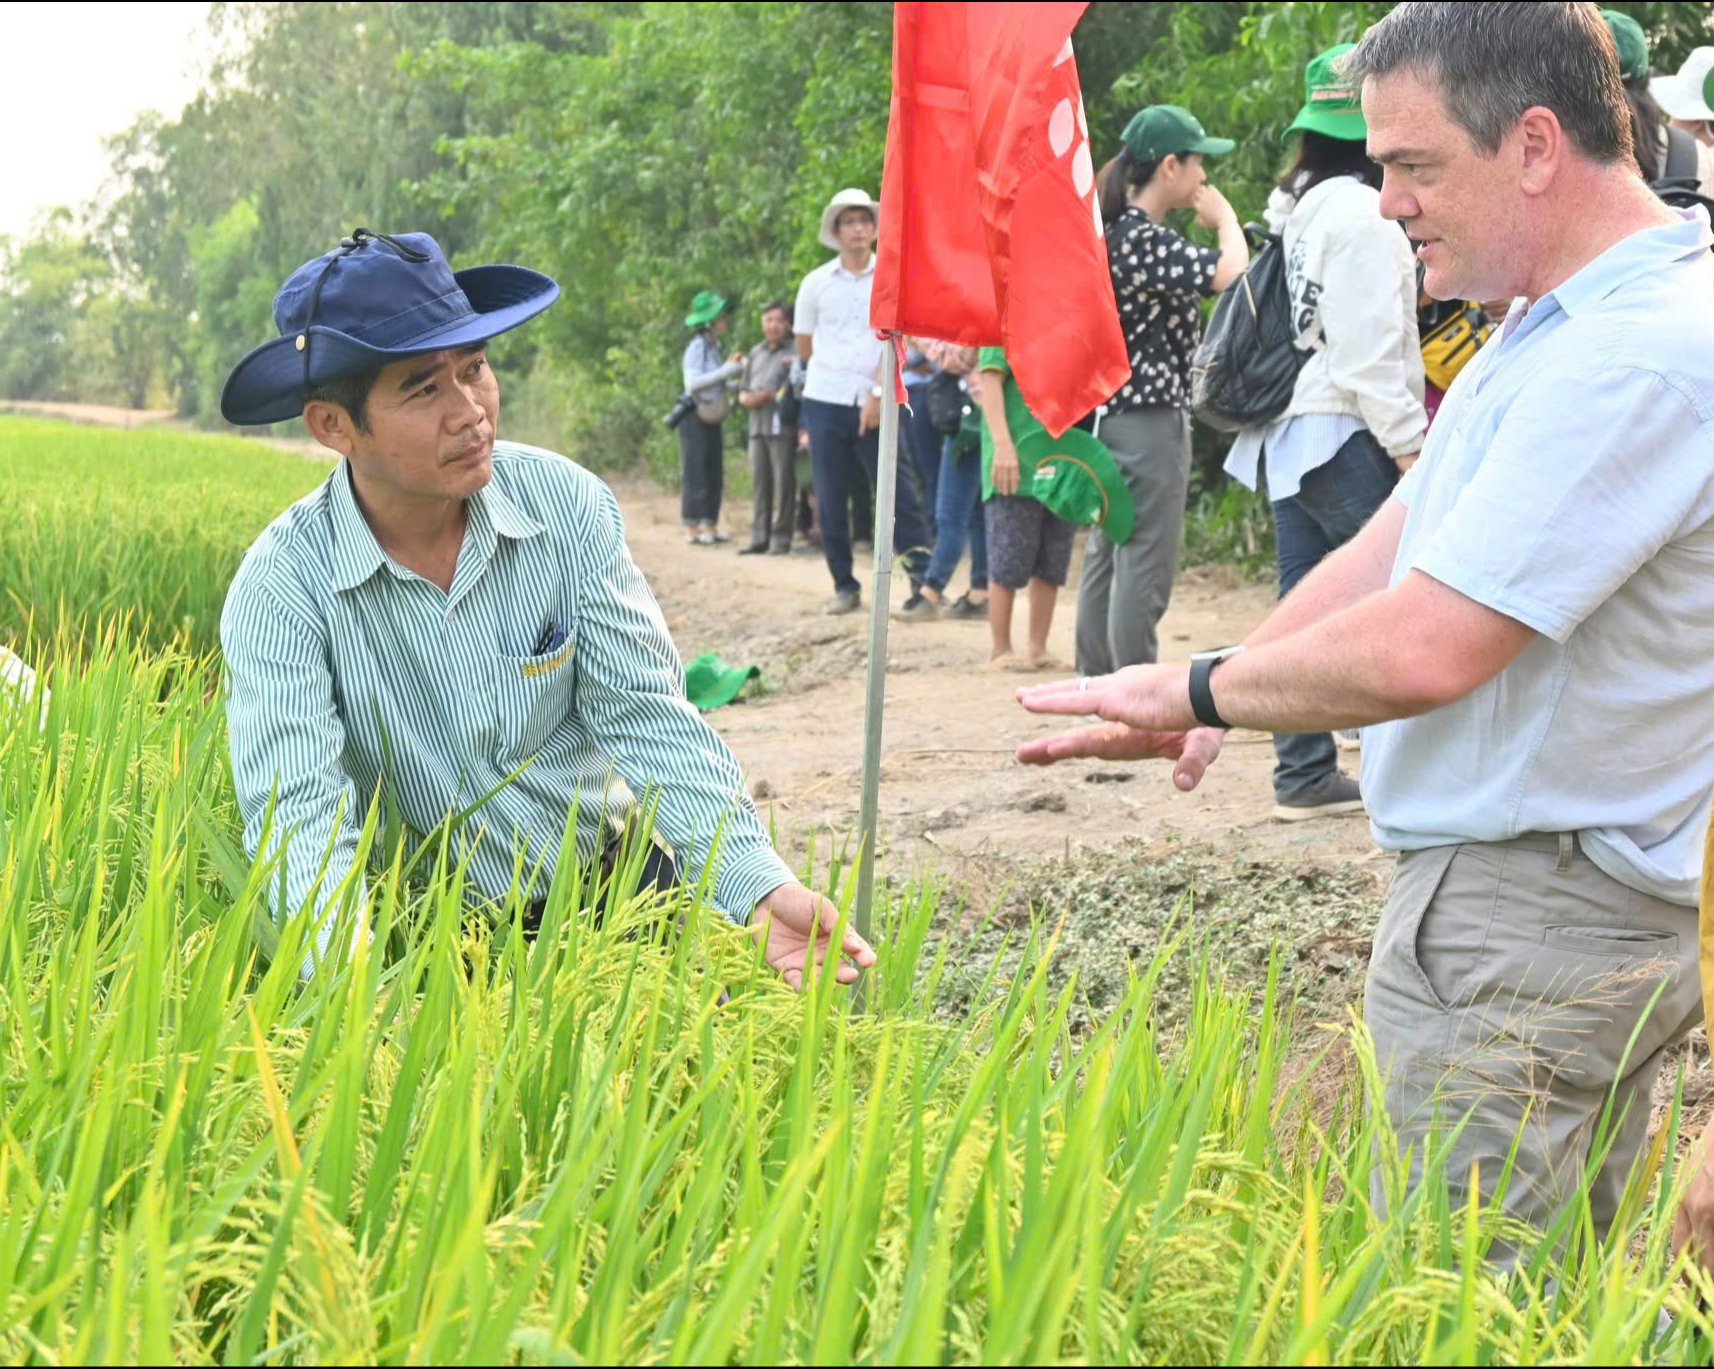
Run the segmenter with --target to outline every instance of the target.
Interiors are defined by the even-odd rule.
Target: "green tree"
[[[90,303],[106,289],[111,271],[104,257],[78,232],[71,211],[61,208],[48,215],[36,232],[23,239],[0,238],[0,395],[17,399],[57,400],[73,398],[77,390],[77,365],[73,348],[79,323]]]
[[[355,227],[433,230],[456,266],[500,258],[538,266],[563,282],[563,301],[539,321],[498,343],[513,433],[521,410],[534,411],[533,435],[605,464],[649,453],[670,470],[672,441],[657,419],[677,391],[685,303],[708,285],[740,300],[738,340],[754,336],[756,306],[784,294],[826,254],[814,236],[820,206],[842,185],[879,188],[888,114],[893,12],[890,3],[574,3],[309,3],[212,4],[208,27],[219,51],[204,89],[175,119],[149,115],[111,140],[115,186],[94,238],[111,246],[83,274],[130,304],[89,314],[75,344],[102,358],[100,386],[135,395],[139,375],[119,376],[119,358],[150,328],[162,378],[185,412],[213,418],[220,380],[243,350],[271,333],[270,292],[293,268]],[[1179,102],[1240,145],[1214,172],[1243,218],[1257,218],[1289,151],[1279,136],[1300,103],[1303,64],[1328,45],[1357,37],[1390,6],[1366,1],[1141,5],[1095,0],[1074,35],[1097,161],[1114,154],[1125,120],[1146,103]],[[1706,4],[1616,1],[1650,32],[1657,67],[1672,68],[1710,32]],[[7,383],[40,386],[56,364],[46,355],[12,361]],[[1202,433],[1198,461],[1212,481],[1218,444]],[[63,246],[41,250],[63,265]]]

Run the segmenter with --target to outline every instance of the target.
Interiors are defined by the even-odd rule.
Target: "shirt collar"
[[[843,258],[837,255],[833,258],[831,264],[835,274],[843,275],[850,279],[860,279],[874,273],[878,259],[878,253],[872,252],[867,265],[862,271],[853,273],[844,267]]]
[[[332,564],[334,589],[342,591],[352,589],[366,580],[388,560],[358,507],[351,485],[349,463],[343,458],[330,479],[333,526]]]
[[[349,462],[342,459],[330,482],[333,525],[332,569],[334,589],[341,591],[352,589],[368,580],[381,566],[393,567],[359,509],[350,482]],[[545,532],[545,525],[522,512],[492,477],[488,485],[471,497],[469,512],[474,523],[485,519],[495,533],[518,541]]]
[[[523,512],[501,487],[496,479],[491,478],[488,484],[472,498],[472,502],[481,504],[498,534],[516,540],[522,540],[545,532],[545,525]]]
[[[1681,222],[1635,232],[1620,240],[1548,293],[1570,317],[1594,308],[1606,297],[1638,277],[1656,272],[1673,262],[1707,253],[1713,239],[1707,222],[1694,211],[1678,211]]]

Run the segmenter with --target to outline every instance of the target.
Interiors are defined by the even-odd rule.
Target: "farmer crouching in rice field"
[[[1110,720],[1020,747],[1020,759],[1171,757],[1180,789],[1197,784],[1231,724],[1280,733],[1364,727],[1363,787],[1378,844],[1399,854],[1366,983],[1365,1015],[1386,1079],[1385,1107],[1417,1162],[1437,1109],[1447,1124],[1471,1114],[1446,1167],[1456,1193],[1477,1163],[1489,1194],[1521,1137],[1504,1207],[1540,1226],[1581,1192],[1603,1106],[1614,1095],[1613,1147],[1588,1181],[1589,1213],[1604,1234],[1648,1130],[1651,1090],[1665,1053],[1701,1020],[1696,917],[1700,847],[1714,774],[1714,268],[1707,220],[1666,207],[1637,176],[1614,42],[1594,4],[1403,3],[1366,33],[1345,70],[1361,83],[1370,154],[1386,168],[1380,208],[1414,239],[1436,299],[1516,297],[1504,326],[1452,384],[1418,462],[1353,540],[1324,559],[1245,642],[1242,652],[1019,691],[1026,709]]]
[[[230,373],[221,412],[236,425],[276,423],[301,414],[314,438],[343,458],[327,481],[276,519],[249,550],[227,596],[220,631],[229,674],[228,727],[249,853],[257,857],[270,798],[277,794],[270,848],[284,847],[286,916],[304,907],[330,848],[311,963],[336,958],[327,894],[351,868],[362,818],[384,775],[412,827],[427,832],[531,762],[484,806],[466,878],[479,894],[499,900],[512,888],[516,845],[527,847],[526,870],[545,852],[542,896],[575,798],[577,851],[588,859],[612,851],[609,776],[656,798],[655,824],[689,877],[700,877],[719,835],[713,902],[767,938],[767,959],[793,986],[828,955],[836,908],[800,885],[770,844],[730,752],[686,698],[683,673],[660,610],[628,552],[616,497],[595,476],[556,454],[496,440],[500,387],[486,359],[486,341],[544,311],[560,293],[551,278],[517,266],[493,265],[453,272],[430,235],[357,233],[292,273],[274,300],[279,337],[251,351]],[[849,983],[875,955],[856,933],[844,935],[837,977]],[[659,885],[677,878],[673,864],[657,852],[644,877]]]

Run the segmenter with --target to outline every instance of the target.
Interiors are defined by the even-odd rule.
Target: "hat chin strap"
[[[370,242],[383,242],[393,249],[403,260],[415,263],[424,263],[430,261],[429,255],[406,245],[393,236],[358,227],[348,236],[341,239],[339,251],[329,259],[319,274],[313,287],[303,326],[296,340],[296,347],[303,355],[302,387],[306,402],[311,388],[310,334],[324,283],[330,271],[337,262],[357,251]]]

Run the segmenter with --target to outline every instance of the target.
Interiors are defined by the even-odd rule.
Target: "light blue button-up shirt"
[[[314,907],[324,913],[333,887],[351,868],[361,823],[389,767],[387,780],[405,818],[420,833],[472,804],[529,762],[459,831],[458,853],[469,855],[467,883],[491,899],[504,897],[514,883],[515,853],[521,847],[526,881],[540,859],[541,873],[529,896],[542,897],[554,867],[574,797],[578,800],[577,848],[587,858],[630,795],[657,797],[656,830],[670,842],[690,877],[700,877],[718,832],[722,844],[714,900],[738,920],[793,875],[775,852],[742,784],[739,766],[720,739],[685,698],[682,668],[657,605],[625,545],[618,501],[601,481],[561,456],[505,442],[495,443],[492,482],[467,502],[467,528],[449,593],[386,556],[357,507],[343,461],[323,485],[279,516],[249,550],[228,593],[220,630],[228,670],[229,743],[251,857],[270,853],[284,842],[286,914],[304,907],[325,857],[332,852]],[[269,853],[258,851],[269,796],[279,786]],[[332,913],[324,915],[316,940],[325,955]]]
[[[1395,492],[1408,511],[1392,579],[1416,569],[1539,633],[1507,669],[1465,698],[1427,714],[1364,729],[1363,788],[1377,841],[1389,850],[1506,839],[1531,831],[1574,831],[1596,865],[1634,890],[1693,906],[1714,774],[1714,264],[1706,219],[1686,214],[1683,222],[1628,236],[1526,310],[1521,299],[1482,352],[1464,368],[1444,399],[1421,458]]]

